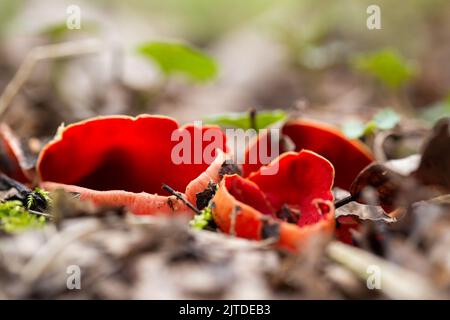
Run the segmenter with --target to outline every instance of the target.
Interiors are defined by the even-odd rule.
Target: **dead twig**
[[[162,189],[168,192],[184,203],[192,210],[197,214],[200,214],[201,212],[201,211],[197,209],[194,205],[184,198],[184,196],[179,192],[175,190],[166,184],[162,184]]]
[[[32,49],[27,55],[14,76],[8,84],[0,97],[0,119],[3,117],[9,105],[29,78],[37,62],[42,60],[60,58],[72,56],[96,53],[100,51],[103,47],[102,43],[93,39],[85,40],[40,46]]]
[[[330,258],[339,263],[357,275],[363,280],[367,281],[371,273],[368,272],[370,266],[376,266],[380,271],[379,276],[381,285],[380,290],[390,298],[395,299],[409,299],[413,300],[420,299],[440,299],[444,298],[443,294],[434,289],[431,283],[418,274],[387,261],[363,250],[335,241],[328,245],[327,249],[327,253]]]
[[[88,225],[81,224],[75,228],[66,230],[53,237],[42,247],[35,254],[23,267],[20,271],[21,278],[28,283],[32,283],[42,276],[53,260],[71,244],[76,241],[94,234],[107,227],[100,224],[95,220]]]
[[[336,209],[345,205],[356,200],[356,199],[355,195],[350,195],[342,199],[335,201],[334,205]]]

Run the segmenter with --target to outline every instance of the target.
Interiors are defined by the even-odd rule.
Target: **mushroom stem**
[[[197,214],[199,214],[202,212],[194,206],[194,205],[184,198],[182,194],[179,192],[175,190],[166,184],[162,184],[162,189],[168,192],[184,203],[192,210]]]

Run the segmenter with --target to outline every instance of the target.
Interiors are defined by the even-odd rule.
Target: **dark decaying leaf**
[[[267,219],[264,219],[264,220],[261,231],[261,239],[278,239],[280,235],[280,225],[278,222]]]
[[[414,175],[420,182],[426,185],[432,185],[440,187],[450,192],[450,118],[444,118],[437,122],[433,129],[433,131],[424,148],[420,164]]]
[[[374,203],[368,203],[372,205],[382,205],[393,209],[400,194],[405,177],[389,169],[384,164],[374,163],[365,168],[357,177],[351,186],[350,191],[355,200],[363,203],[367,203],[367,195],[366,191],[375,190],[377,195],[377,199],[374,199]]]
[[[0,192],[2,192],[2,200],[19,200],[23,205],[27,209],[36,211],[40,212],[44,212],[49,206],[49,199],[44,192],[39,189],[32,190],[23,184],[1,173],[0,174]]]
[[[399,160],[392,160],[385,163],[375,163],[368,166],[357,176],[350,189],[351,194],[354,199],[363,203],[368,203],[367,192],[375,191],[375,203],[369,203],[382,205],[388,211],[394,210],[397,206],[402,206],[406,207],[415,202],[432,198],[449,192],[450,188],[450,118],[443,118],[435,126],[432,133],[425,144],[421,158],[416,155]]]
[[[396,221],[390,217],[385,212],[380,206],[369,205],[356,202],[351,202],[346,205],[337,208],[335,212],[335,217],[337,218],[349,216],[357,217],[358,220],[365,220],[391,222]],[[336,200],[338,201],[341,199],[348,197],[350,193],[344,190],[337,188],[336,187],[333,191]]]
[[[395,217],[389,216],[380,206],[368,205],[356,202],[353,201],[336,209],[335,213],[336,221],[336,230],[335,235],[338,240],[345,243],[361,247],[365,247],[378,254],[381,252],[381,251],[377,235],[379,230],[374,230],[374,226],[379,225],[383,225],[387,223],[391,224],[397,221]],[[349,192],[335,187],[334,193],[337,200],[349,198]]]
[[[432,281],[436,284],[436,289],[441,289],[448,290],[450,287],[450,266],[448,263],[450,257],[450,253],[448,249],[450,244],[450,205],[447,203],[435,203],[434,200],[430,201],[421,201],[411,205],[406,215],[396,223],[384,225],[384,232],[382,241],[384,242],[385,254],[385,258],[401,266],[410,270],[414,270],[417,274]]]
[[[393,159],[402,159],[411,155],[421,153],[421,148],[424,144],[425,139],[429,133],[429,128],[418,128],[414,126],[402,124],[403,125],[396,128],[397,129],[378,132],[375,136],[373,146],[375,157],[378,161],[382,162]]]
[[[228,237],[222,234],[189,229],[180,220],[111,216],[109,220],[93,216],[63,220],[58,231],[50,226],[45,233],[31,232],[3,239],[0,248],[0,298],[45,299],[163,299],[169,297],[183,299],[225,299],[338,298],[342,296],[323,275],[325,241],[305,252],[308,256],[301,258],[297,255],[282,254],[254,242]],[[82,290],[67,290],[67,274],[62,271],[72,264],[79,265],[83,273]]]
[[[297,224],[297,223],[301,216],[301,211],[294,208],[289,208],[285,203],[277,213],[276,211],[276,215],[280,220],[285,221],[291,223]]]
[[[229,160],[226,160],[222,165],[219,171],[220,178],[221,177],[223,177],[225,175],[230,175],[235,174],[242,175],[242,171],[241,170],[237,164]]]
[[[217,184],[210,182],[207,187],[207,188],[200,192],[196,194],[196,205],[197,209],[201,210],[207,207],[210,201],[216,192],[217,188]]]

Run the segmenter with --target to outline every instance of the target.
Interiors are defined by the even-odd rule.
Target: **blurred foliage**
[[[391,49],[384,49],[379,51],[354,57],[352,63],[355,69],[373,77],[389,88],[393,89],[397,89],[403,86],[415,76],[415,69],[413,65],[403,57],[395,50]]]
[[[402,52],[408,52],[413,58],[425,49],[424,44],[429,36],[428,31],[429,19],[442,13],[443,8],[448,7],[450,3],[446,0],[412,0],[405,4],[404,2],[387,0],[344,0],[338,1],[326,0],[322,1],[312,0],[284,0],[280,1],[258,20],[261,26],[266,26],[281,44],[289,50],[290,58],[295,64],[308,69],[321,69],[344,63],[355,54],[361,52],[376,51],[386,47],[394,47]],[[381,10],[382,29],[369,31],[366,27],[366,20],[368,16],[366,12],[367,7],[374,4],[379,5]],[[414,34],[415,41],[411,41],[411,34]]]
[[[148,58],[158,65],[162,72],[167,76],[175,74],[182,74],[195,81],[202,82],[214,79],[218,72],[218,68],[214,59],[199,50],[182,43],[156,42],[151,42],[140,45],[138,48],[139,53]]]
[[[24,230],[30,228],[38,228],[44,226],[45,222],[45,217],[41,216],[31,213],[25,209],[21,202],[17,200],[7,201],[0,203],[0,229],[1,229],[7,232],[15,232]]]
[[[287,115],[285,111],[279,110],[272,111],[258,111],[254,116],[254,120],[252,120],[252,112],[238,113],[228,113],[214,116],[206,118],[203,121],[207,124],[213,124],[218,125],[225,128],[230,127],[236,128],[249,129],[254,125],[256,130],[259,130],[267,127],[270,125],[285,119]]]
[[[8,25],[9,25],[15,16],[15,15],[19,10],[22,6],[24,2],[23,0],[17,0],[13,1],[7,0],[1,0],[0,3],[0,38],[2,37],[7,30]]]
[[[400,115],[391,109],[383,109],[376,114],[371,120],[365,123],[358,121],[352,121],[348,122],[343,126],[342,130],[347,137],[351,139],[356,139],[373,134],[378,130],[388,130],[393,128],[401,121]]]
[[[391,109],[384,109],[379,112],[374,116],[372,121],[375,123],[377,128],[383,130],[388,130],[394,128],[400,121],[401,120],[400,115]]]
[[[273,0],[248,0],[244,1],[238,0],[167,0],[163,1],[155,0],[131,0],[124,2],[117,0],[115,1],[126,4],[127,8],[131,5],[136,7],[138,12],[144,12],[150,16],[156,15],[164,17],[164,21],[178,26],[179,33],[178,37],[187,38],[196,43],[202,44],[215,39],[221,35],[248,22],[277,3]]]
[[[425,17],[431,13],[439,11],[449,0],[410,0],[406,3],[401,1],[383,0],[342,0],[338,1],[328,0],[250,0],[243,1],[237,0],[130,0],[126,1],[114,0],[117,5],[129,8],[150,18],[164,17],[163,21],[154,21],[166,25],[175,25],[180,33],[175,36],[187,38],[195,43],[206,43],[243,26],[252,24],[263,28],[268,27],[282,37],[298,40],[303,43],[306,39],[317,44],[316,39],[326,40],[328,32],[360,38],[361,34],[376,46],[400,40],[404,41],[401,45],[415,45],[414,41],[408,39],[412,32],[422,28]],[[372,4],[378,4],[382,9],[383,30],[368,35],[365,25],[367,16],[366,7]],[[112,0],[94,0],[100,4],[110,7]],[[395,37],[401,34],[406,36],[403,40]],[[389,33],[388,29],[396,31]]]
[[[446,98],[441,101],[434,104],[425,109],[421,114],[421,118],[422,118],[432,123],[434,123],[441,118],[450,116],[450,93]]]
[[[343,133],[349,138],[352,139],[357,139],[364,136],[369,134],[369,133],[374,131],[374,123],[371,121],[366,124],[362,123],[364,122],[353,120],[355,121],[350,121],[345,123],[342,128]]]
[[[445,41],[435,40],[449,36],[445,29],[450,11],[450,2],[446,0],[411,0],[407,2],[387,0],[243,0],[131,0],[127,1],[111,0],[96,0],[79,3],[83,10],[82,30],[75,31],[66,29],[63,21],[65,4],[56,7],[57,0],[0,0],[0,34],[6,34],[9,41],[0,44],[27,43],[26,37],[30,36],[29,45],[36,41],[36,34],[45,36],[51,42],[62,41],[73,35],[79,37],[91,36],[90,31],[99,31],[94,35],[108,39],[128,35],[127,25],[136,29],[143,25],[142,33],[138,31],[123,42],[128,46],[153,37],[182,39],[201,48],[212,48],[228,68],[234,63],[226,60],[233,58],[229,51],[236,50],[238,56],[252,45],[252,41],[259,37],[271,47],[267,54],[280,55],[287,66],[286,78],[301,79],[302,86],[298,86],[299,95],[304,95],[307,91],[312,103],[322,103],[321,90],[308,90],[316,87],[317,81],[322,85],[323,76],[334,75],[330,72],[342,72],[343,79],[347,80],[348,62],[359,72],[380,82],[385,86],[395,90],[417,79],[428,81],[418,71],[433,70],[433,58],[433,51],[438,60],[446,53]],[[173,46],[161,45],[147,48],[141,47],[140,52],[159,66],[164,75],[182,74],[193,81],[200,82],[214,79],[217,74],[217,64],[200,51],[181,44],[173,44]],[[421,106],[442,96],[449,81],[443,76],[443,86],[430,94],[426,87],[420,99],[414,100],[419,94],[408,100],[396,97],[400,104],[405,101],[414,106]],[[366,29],[367,7],[374,4],[381,7],[381,30],[370,30]],[[397,105],[395,101],[385,101],[377,95],[372,102],[383,105]],[[45,14],[46,5],[50,9],[61,8],[61,15]],[[295,95],[277,91],[273,100]],[[353,124],[354,131],[368,130],[366,124]],[[429,113],[445,111],[445,107],[435,107]],[[36,7],[44,9],[34,18],[33,11]],[[278,101],[262,101],[262,104],[277,105]],[[430,71],[434,81],[439,81],[434,71]],[[363,83],[360,87],[364,90],[372,83]],[[403,57],[400,53],[406,53],[413,63]],[[255,101],[261,101],[259,97],[250,97]],[[248,126],[244,122],[236,126]],[[420,70],[414,63],[420,64]],[[273,78],[273,82],[282,80]],[[45,24],[46,28],[38,28]]]
[[[93,21],[89,21],[83,20],[82,24],[82,28],[79,30],[72,30],[68,28],[65,21],[48,25],[47,25],[37,33],[47,38],[53,42],[57,42],[62,41],[68,36],[75,33],[75,32],[79,35],[80,32],[89,34],[99,30],[99,26]]]

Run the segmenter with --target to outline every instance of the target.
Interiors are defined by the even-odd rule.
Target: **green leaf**
[[[258,112],[256,115],[255,124],[256,122],[256,129],[262,129],[267,127],[277,122],[284,120],[287,116],[286,112],[285,112],[281,110],[276,110],[274,111],[266,111]]]
[[[378,129],[377,124],[375,121],[371,120],[366,124],[363,132],[363,136],[368,136],[375,133],[376,130]]]
[[[376,114],[373,118],[373,120],[375,123],[377,128],[382,130],[386,130],[394,128],[400,121],[400,115],[391,109],[384,109]]]
[[[344,124],[342,128],[343,133],[350,139],[358,139],[364,136],[368,136],[372,134],[378,129],[377,125],[375,121],[371,120],[365,124],[359,121],[351,121]]]
[[[363,123],[359,121],[349,121],[343,125],[342,130],[345,135],[346,136],[350,139],[357,139],[363,136],[364,135],[365,127],[364,123]]]
[[[43,190],[42,188],[36,187],[34,190],[34,192],[40,194],[45,201],[49,204],[51,204],[52,200],[50,196],[50,192]]]
[[[364,136],[368,136],[375,133],[378,130],[386,130],[394,128],[399,122],[401,118],[396,112],[391,109],[383,109],[374,116],[373,119],[369,121],[365,124],[359,121],[351,121],[344,124],[342,128],[343,133],[350,139],[358,139]]]
[[[17,0],[15,1],[0,1],[0,38],[4,36],[8,31],[8,27],[13,24],[14,20],[23,7],[26,1],[22,0]]]
[[[450,94],[449,94],[446,99],[445,99],[426,108],[421,114],[421,118],[431,123],[434,123],[440,119],[444,117],[446,117],[450,116]]]
[[[137,50],[139,53],[148,58],[158,65],[161,70],[166,76],[170,76],[174,74],[182,74],[194,81],[201,82],[212,80],[217,76],[218,68],[214,59],[199,50],[182,43],[158,42],[149,42],[139,46]]]
[[[245,130],[252,128],[251,117],[250,112],[245,112],[243,113],[228,113],[209,117],[203,120],[207,124],[213,124],[218,125],[222,127],[226,127],[241,128]],[[286,112],[279,110],[275,110],[273,111],[265,111],[257,112],[255,116],[255,122],[256,130],[259,130],[265,128],[274,123],[284,120],[287,116]]]
[[[412,79],[415,74],[415,70],[414,66],[396,51],[391,49],[385,49],[376,52],[357,56],[353,59],[353,67],[357,70],[375,78],[386,86],[393,89],[397,89],[405,85],[408,81]]]

